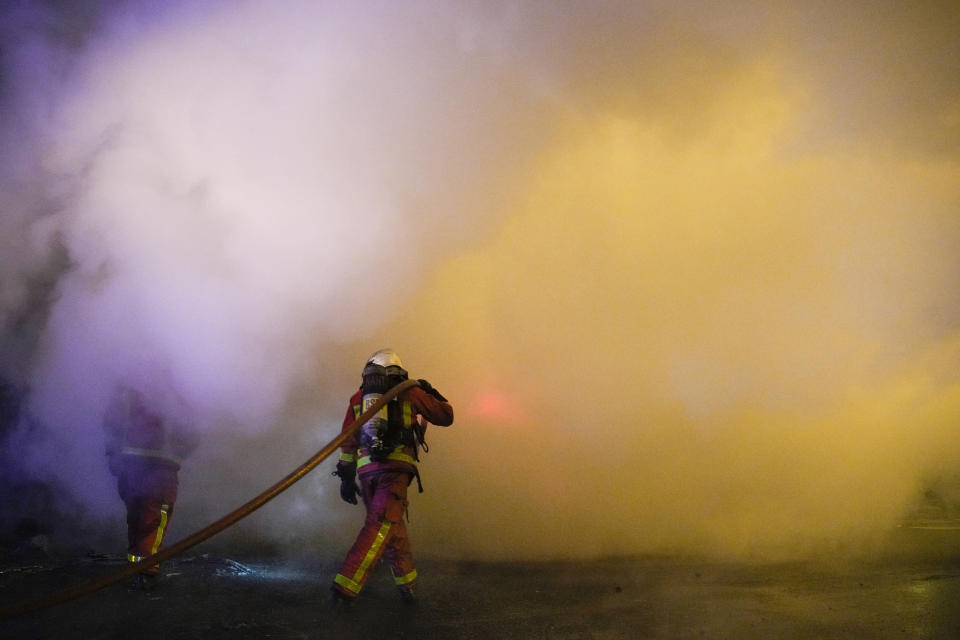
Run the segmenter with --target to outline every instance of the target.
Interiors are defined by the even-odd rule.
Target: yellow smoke
[[[799,80],[791,82],[774,59],[742,67],[697,110],[696,131],[684,130],[668,112],[557,112],[555,144],[536,161],[526,189],[494,239],[445,263],[378,339],[399,349],[414,374],[421,372],[450,397],[459,413],[453,431],[433,430],[423,473],[428,490],[416,504],[418,538],[440,552],[498,557],[620,554],[659,550],[691,550],[778,557],[878,541],[896,525],[930,473],[949,473],[960,455],[957,339],[939,319],[951,290],[960,172],[956,163],[832,146],[813,151],[798,138],[813,98]]]

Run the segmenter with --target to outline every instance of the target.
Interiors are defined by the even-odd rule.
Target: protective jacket
[[[411,433],[387,455],[386,459],[375,460],[366,449],[361,447],[359,439],[355,433],[342,444],[339,460],[346,465],[355,464],[357,472],[361,478],[368,474],[386,471],[406,472],[412,474],[416,473],[417,454],[413,431],[417,415],[421,415],[428,422],[440,426],[450,426],[453,421],[453,410],[451,405],[429,394],[419,387],[411,387],[388,405],[388,411],[398,413],[397,419],[402,422],[402,427]],[[351,398],[341,429],[345,430],[362,414],[362,402],[363,392],[362,387]]]
[[[104,425],[107,437],[106,450],[111,470],[116,475],[116,468],[123,457],[150,460],[175,471],[179,469],[184,458],[192,452],[197,443],[195,431],[165,419],[156,411],[148,408],[140,394],[129,389],[124,389],[114,397],[105,414]]]

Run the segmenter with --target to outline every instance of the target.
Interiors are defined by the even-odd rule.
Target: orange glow
[[[509,397],[502,391],[498,389],[487,387],[479,390],[470,401],[467,406],[466,417],[494,420],[504,422],[516,423],[521,421],[522,413],[519,406],[515,400]]]

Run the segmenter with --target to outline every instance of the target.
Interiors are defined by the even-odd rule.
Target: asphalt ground
[[[167,561],[153,590],[130,590],[123,584],[113,585],[86,597],[0,622],[0,639],[42,639],[319,638],[522,638],[577,639],[649,638],[679,640],[709,638],[799,640],[911,638],[954,640],[960,637],[960,527],[935,524],[903,530],[889,551],[873,557],[824,557],[800,562],[758,563],[686,557],[651,556],[584,561],[491,563],[420,559],[419,601],[411,607],[399,598],[386,567],[379,567],[358,600],[347,607],[333,606],[327,589],[339,558],[329,561],[229,555],[202,551]],[[68,558],[6,556],[0,568],[0,606],[21,602],[104,575],[124,565],[123,557],[91,554]]]

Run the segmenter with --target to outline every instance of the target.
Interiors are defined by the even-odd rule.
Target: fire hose
[[[384,393],[373,405],[359,416],[355,421],[298,468],[259,495],[230,513],[169,547],[111,574],[91,580],[76,586],[60,590],[45,597],[23,603],[0,607],[0,619],[5,619],[44,609],[88,595],[108,586],[132,577],[143,570],[176,556],[213,536],[251,514],[301,479],[334,451],[377,413],[384,405],[404,391],[419,384],[416,380],[405,380]]]

